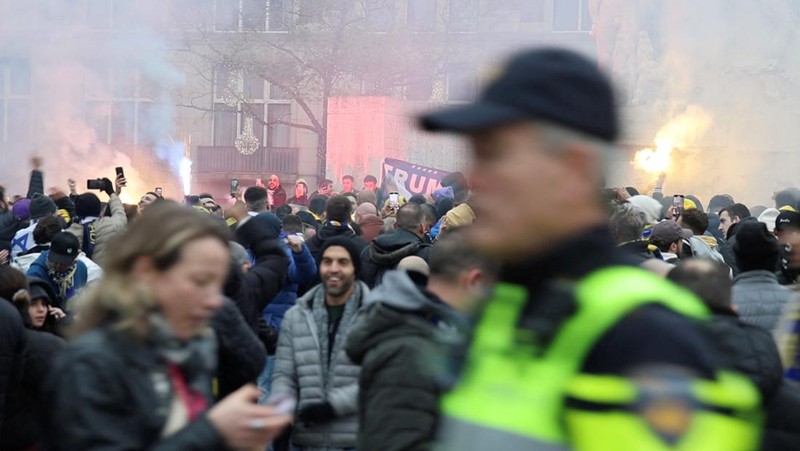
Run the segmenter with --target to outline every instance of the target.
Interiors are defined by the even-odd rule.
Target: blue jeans
[[[275,361],[276,360],[275,356],[267,356],[266,364],[263,371],[259,376],[257,381],[258,387],[261,391],[261,394],[259,398],[259,403],[261,404],[265,403],[269,396],[271,391],[271,380],[274,369]]]

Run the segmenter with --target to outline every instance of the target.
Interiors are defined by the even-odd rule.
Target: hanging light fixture
[[[254,132],[253,118],[248,116],[245,120],[243,129],[240,135],[235,139],[235,147],[242,155],[253,155],[260,147],[260,143]]]

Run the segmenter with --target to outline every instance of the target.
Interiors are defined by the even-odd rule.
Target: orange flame
[[[636,167],[650,174],[657,174],[666,173],[672,165],[671,155],[674,148],[682,148],[693,144],[711,125],[713,121],[712,117],[699,106],[688,106],[685,112],[669,122],[657,133],[655,140],[655,149],[647,148],[639,150],[634,156],[633,163]]]

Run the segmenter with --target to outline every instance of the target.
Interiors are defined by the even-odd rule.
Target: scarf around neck
[[[69,293],[74,284],[74,278],[77,268],[77,262],[75,262],[68,270],[61,272],[54,269],[48,265],[48,275],[53,282],[58,288],[60,297],[65,303],[68,298]]]

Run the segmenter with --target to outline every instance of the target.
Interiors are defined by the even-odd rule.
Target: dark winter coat
[[[44,384],[56,355],[65,348],[66,342],[61,338],[49,333],[26,329],[25,333],[27,344],[25,348],[21,380],[9,384],[4,412],[3,430],[0,441],[0,450],[18,450],[27,449],[35,444],[46,431],[41,427],[40,418],[40,404],[42,400],[41,395]]]
[[[294,253],[289,246],[281,241],[283,250],[290,259],[287,277],[284,280],[281,290],[269,304],[263,309],[263,316],[267,325],[277,331],[280,330],[282,320],[288,310],[295,305],[297,299],[299,286],[309,282],[317,276],[317,266],[311,253],[306,245],[304,245],[301,253]],[[282,233],[281,239],[286,238],[286,234]]]
[[[251,250],[255,259],[255,264],[244,274],[238,265],[233,264],[224,288],[225,295],[231,298],[239,308],[242,314],[254,333],[258,334],[258,322],[264,308],[279,292],[289,267],[289,260],[276,237],[253,221],[249,220],[236,229],[236,240],[247,249]]]
[[[420,237],[413,233],[402,229],[395,229],[387,233],[379,236],[361,253],[361,265],[360,277],[371,289],[380,283],[384,273],[395,268],[403,258],[410,256],[418,256],[427,261],[431,246]]]
[[[279,185],[276,190],[272,194],[272,208],[277,208],[282,206],[287,203],[287,193],[283,186]]]
[[[28,225],[27,222],[18,221],[13,215],[9,207],[7,212],[0,213],[0,249],[5,249],[10,250],[12,241],[17,232]],[[26,197],[31,200],[35,193],[44,195],[43,176],[42,171],[32,171],[30,178],[28,192]]]
[[[10,384],[18,383],[22,376],[23,353],[26,347],[26,337],[22,319],[18,311],[6,300],[0,299],[0,430],[1,432],[6,413],[4,409],[6,402],[6,394]]]
[[[791,290],[779,284],[776,275],[770,271],[756,270],[741,273],[733,279],[732,296],[732,302],[737,308],[737,312],[744,322],[762,327],[769,331],[773,331],[776,327],[786,304],[792,296]]]
[[[439,399],[442,393],[433,362],[441,361],[442,341],[436,337],[445,333],[434,318],[452,318],[456,314],[433,295],[423,293],[403,271],[393,271],[386,274],[382,284],[368,296],[367,305],[359,314],[348,337],[346,351],[354,363],[361,365],[359,384],[359,410],[360,426],[357,449],[361,451],[402,451],[431,449],[436,433],[439,414]]]
[[[734,247],[737,241],[736,234],[738,232],[739,226],[742,222],[748,222],[757,221],[757,218],[749,217],[743,219],[741,222],[731,225],[728,230],[725,242],[722,246],[721,244],[719,251],[725,261],[726,264],[731,267],[734,276],[740,275],[740,271],[734,251]]]
[[[240,312],[232,301],[225,299],[222,308],[216,311],[211,320],[211,326],[217,337],[219,362],[217,375],[219,384],[219,393],[217,397],[221,399],[248,383],[254,382],[264,369],[266,362],[266,352],[264,346],[257,335],[251,330]]]
[[[73,279],[73,285],[66,291],[66,295],[63,299],[60,294],[60,289],[50,277],[48,272],[47,261],[50,251],[43,251],[36,260],[31,265],[27,273],[27,277],[37,278],[45,281],[49,284],[50,288],[56,297],[53,301],[54,306],[66,311],[69,307],[68,302],[85,287],[88,282],[88,270],[85,264],[78,259],[75,263],[77,266]]]
[[[107,327],[88,332],[71,343],[57,359],[45,385],[45,395],[49,405],[45,439],[50,441],[48,449],[54,451],[65,451],[99,449],[120,450],[147,450],[151,451],[225,449],[223,438],[206,417],[207,412],[172,435],[161,438],[169,410],[169,403],[174,397],[164,365],[154,348],[134,339],[127,334]],[[191,384],[192,377],[187,376],[187,382]],[[209,385],[205,391],[211,393]],[[209,406],[213,400],[207,398]]]

